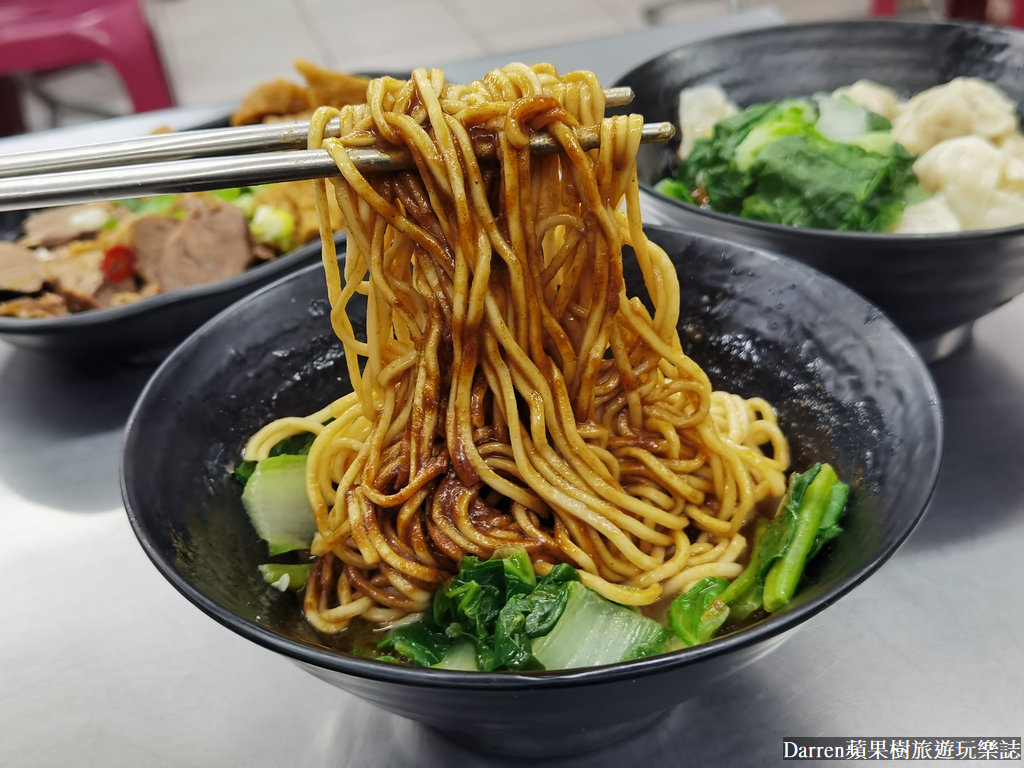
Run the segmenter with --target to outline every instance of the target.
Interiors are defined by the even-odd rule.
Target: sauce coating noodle
[[[318,524],[312,550],[317,559],[303,597],[306,617],[319,631],[340,632],[357,616],[384,625],[426,608],[435,587],[455,572],[462,555],[486,557],[511,544],[525,547],[540,575],[560,561],[579,569],[583,582],[617,603],[644,606],[678,593],[705,576],[736,577],[747,542],[742,532],[760,500],[782,496],[790,457],[770,404],[714,390],[703,370],[684,353],[677,330],[680,287],[672,262],[643,234],[635,163],[643,119],[637,115],[605,118],[602,86],[591,72],[557,73],[552,66],[512,64],[468,85],[449,84],[440,70],[416,70],[408,82],[387,78],[371,81],[365,105],[317,111],[312,121],[310,145],[328,150],[341,176],[315,182],[333,327],[345,347],[353,390],[311,416],[276,420],[250,438],[244,458],[263,459],[280,439],[305,431],[316,434],[307,461],[307,491]],[[409,148],[417,170],[365,177],[348,158],[348,148],[379,144]],[[624,290],[623,246],[632,245],[653,310]],[[349,235],[343,272],[336,257],[326,204],[334,193]],[[349,302],[357,293],[367,296],[366,337],[357,337],[348,316]],[[555,155],[531,155],[530,133],[543,130],[554,136],[564,151]],[[600,149],[582,151],[573,129],[600,125]],[[498,151],[493,162],[476,158],[474,140],[493,139]],[[324,126],[335,116],[342,122],[341,138],[324,138]]]

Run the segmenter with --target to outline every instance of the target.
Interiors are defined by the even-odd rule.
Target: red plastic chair
[[[21,72],[34,72],[104,60],[121,76],[136,113],[174,106],[174,100],[157,47],[138,0],[0,0],[0,76]]]
[[[945,4],[948,18],[976,21],[985,21],[987,17],[987,0],[947,0]],[[893,16],[899,13],[899,0],[873,0],[871,7],[871,16]],[[1007,22],[1011,27],[1024,27],[1024,0],[1013,0],[1010,17]]]

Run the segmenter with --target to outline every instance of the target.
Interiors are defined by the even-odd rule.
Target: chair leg
[[[49,91],[45,83],[46,77],[38,73],[21,73],[18,78],[22,91],[41,103],[49,112],[51,128],[57,128],[61,123],[61,114],[69,111],[96,118],[104,119],[118,116],[117,112],[106,109],[99,108],[94,105],[58,98]],[[52,70],[51,73],[57,73],[62,70]]]
[[[10,75],[0,76],[0,136],[9,136],[23,133],[25,129],[19,91],[16,80]]]
[[[1010,25],[1017,28],[1024,28],[1024,0],[1014,0],[1011,13],[1010,21]]]
[[[949,16],[954,19],[970,20],[977,21],[985,21],[987,16],[987,0],[952,0],[949,11]]]
[[[103,51],[103,58],[115,68],[122,79],[133,105],[135,113],[172,107],[175,103],[158,50],[148,30],[144,40],[140,40],[133,46],[125,47],[121,45],[115,50],[108,47]]]

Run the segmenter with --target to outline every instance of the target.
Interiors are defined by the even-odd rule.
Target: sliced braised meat
[[[127,304],[166,291],[223,280],[243,273],[254,261],[275,258],[272,249],[253,240],[245,213],[236,206],[202,195],[183,195],[175,202],[174,215],[152,214],[136,218],[126,207],[97,204],[50,210],[33,215],[26,223],[27,236],[18,244],[0,242],[0,293],[45,294],[32,301],[7,302],[2,314],[23,317],[39,317]],[[107,231],[111,217],[121,219],[124,226],[115,231]],[[65,240],[93,226],[96,232],[61,244]],[[23,245],[34,242],[34,251]]]
[[[34,293],[42,289],[44,276],[39,259],[33,251],[9,242],[0,242],[0,291],[9,291],[21,293]]]
[[[13,317],[25,319],[64,316],[70,314],[68,307],[63,297],[53,293],[45,293],[38,297],[23,297],[0,303],[0,316]]]
[[[200,213],[191,213],[170,236],[166,244],[156,281],[164,292],[193,285],[226,279],[244,272],[253,259],[252,246],[247,222],[244,213],[233,205],[226,204],[214,209],[205,209]]]
[[[125,207],[102,202],[48,209],[30,215],[23,224],[24,237],[18,243],[26,247],[50,247],[64,244],[88,234],[101,231],[110,219],[121,219],[131,214]]]
[[[105,308],[131,302],[143,297],[137,290],[137,285],[134,278],[112,282],[106,279],[92,296],[88,297],[88,301],[92,303],[95,308]],[[154,295],[159,292],[154,283],[146,295]],[[120,297],[131,296],[136,298],[125,300]],[[67,297],[70,306],[72,302],[71,297]]]
[[[169,238],[182,221],[173,217],[159,214],[152,214],[141,217],[132,224],[132,246],[136,255],[136,273],[148,283],[160,284],[160,269],[165,257],[165,251]]]
[[[106,280],[102,270],[103,253],[98,250],[78,250],[75,254],[51,259],[43,263],[47,281],[57,293],[64,297],[68,307],[72,312],[98,308],[100,304],[95,297]]]

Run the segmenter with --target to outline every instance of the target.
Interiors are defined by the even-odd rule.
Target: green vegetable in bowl
[[[308,563],[290,564],[268,563],[257,566],[259,571],[269,585],[281,591],[288,589],[295,591],[300,590],[306,586],[312,565]]]
[[[567,584],[579,580],[576,571],[567,565],[555,566],[548,575],[537,581],[528,553],[522,547],[512,547],[485,561],[469,555],[462,559],[459,573],[436,590],[428,614],[419,621],[397,628],[380,644],[423,666],[439,665],[452,652],[460,651],[458,646],[468,643],[474,647],[475,669],[542,669],[533,655],[531,640],[549,631],[561,615],[568,601]]]
[[[512,547],[482,561],[472,556],[463,557],[459,573],[436,591],[428,614],[418,621],[397,627],[379,645],[380,649],[393,649],[399,656],[421,665],[448,669],[513,670],[561,669],[613,663],[663,652],[671,635],[663,626],[634,609],[611,602],[579,582],[577,571],[566,564],[555,565],[545,577],[536,580],[529,556],[523,547]]]
[[[842,532],[839,521],[848,500],[849,487],[839,479],[830,464],[817,463],[806,472],[792,475],[787,492],[774,518],[757,529],[750,561],[745,570],[730,583],[718,578],[702,578],[685,593],[675,598],[669,609],[669,624],[686,645],[696,645],[708,641],[728,619],[745,619],[759,609],[771,614],[783,607],[793,598],[807,563],[830,541]]]
[[[669,623],[673,630],[686,645],[696,645],[708,641],[721,626],[729,614],[729,608],[720,598],[721,593],[728,587],[729,581],[716,577],[707,577],[699,581],[672,602],[669,611]]]
[[[210,191],[207,195],[241,209],[248,220],[250,231],[256,240],[271,246],[278,252],[287,252],[297,247],[295,217],[284,208],[268,205],[256,205],[256,197],[260,187],[247,186]],[[138,216],[157,214],[168,215],[180,218],[185,217],[185,210],[182,206],[184,195],[173,194],[120,200],[116,203]]]
[[[295,221],[293,216],[287,211],[281,208],[267,205],[260,205],[254,210],[250,224],[250,228],[254,237],[259,241],[266,243],[281,251],[288,251],[295,247]]]
[[[697,139],[687,157],[679,165],[675,178],[662,180],[656,187],[663,194],[729,214],[791,226],[852,231],[888,231],[901,219],[909,195],[918,183],[911,167],[915,158],[891,137],[889,121],[847,98],[822,95],[812,100],[790,99],[753,106],[717,123],[710,137]]]
[[[580,582],[580,574],[568,564],[556,564],[539,580],[528,552],[521,545],[500,549],[488,560],[464,556],[458,573],[436,588],[428,610],[418,619],[392,629],[370,654],[381,660],[404,661],[435,668],[479,671],[563,669],[615,663],[707,642],[724,628],[732,630],[756,612],[774,613],[793,599],[808,561],[842,531],[839,522],[850,492],[829,464],[818,463],[803,473],[791,475],[789,485],[773,519],[757,524],[749,564],[732,583],[716,576],[702,579],[672,601],[662,624],[634,608],[612,602]],[[244,486],[242,501],[256,531],[267,542],[271,556],[304,551],[311,546],[316,527],[305,490],[306,459],[313,435],[304,433],[278,442],[263,461],[243,463],[234,473]],[[267,584],[283,592],[302,590],[312,569],[309,561],[260,564],[259,570]]]
[[[580,583],[571,583],[569,587],[569,598],[563,615],[548,634],[533,642],[533,653],[546,669],[564,669],[607,664],[650,656],[664,651],[671,634],[657,622],[644,616],[637,611],[609,601]]]
[[[120,200],[116,202],[138,216],[143,216],[153,214],[170,214],[172,210],[180,201],[180,196],[172,194]]]
[[[283,455],[270,457],[258,462],[246,483],[242,495],[242,503],[258,535],[268,543],[269,554],[276,555],[295,550],[308,549],[316,531],[316,527],[313,512],[305,493],[306,477],[306,455]]]

